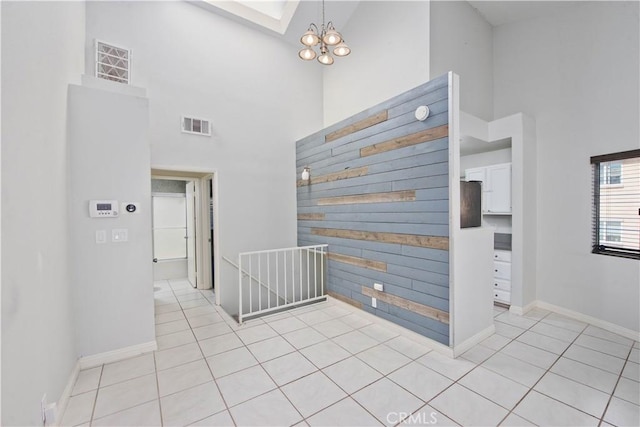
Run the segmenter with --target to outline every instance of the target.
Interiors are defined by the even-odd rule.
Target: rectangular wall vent
[[[206,119],[182,116],[182,133],[188,133],[209,136],[211,136],[211,131],[210,120]]]
[[[95,67],[96,77],[126,84],[130,83],[131,72],[130,68],[131,60],[131,50],[116,46],[97,40],[95,42],[95,57],[96,65]]]

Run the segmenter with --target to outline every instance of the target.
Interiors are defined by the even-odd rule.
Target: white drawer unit
[[[494,301],[503,304],[510,304],[511,300],[511,251],[499,250],[494,250],[494,260],[493,285]]]
[[[511,262],[511,251],[501,250],[494,250],[494,260],[496,261],[500,261]]]
[[[511,263],[509,262],[498,261],[494,261],[494,277],[499,279],[510,280],[511,278]]]
[[[494,290],[500,290],[508,292],[511,292],[511,282],[507,280],[498,279],[494,278],[493,285]]]
[[[497,302],[505,304],[510,304],[510,292],[499,290],[494,290],[494,301]]]

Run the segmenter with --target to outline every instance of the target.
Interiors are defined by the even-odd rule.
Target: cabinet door
[[[487,189],[490,194],[488,195],[486,207],[487,211],[493,213],[511,213],[511,164],[502,164],[488,167],[486,171]]]
[[[484,183],[485,179],[485,168],[475,168],[473,169],[467,169],[465,172],[465,180],[468,181],[480,181]]]

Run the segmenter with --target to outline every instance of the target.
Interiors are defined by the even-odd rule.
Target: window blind
[[[640,259],[640,149],[624,152],[592,157],[592,186],[593,202],[592,213],[593,217],[592,226],[592,253],[620,256],[635,259]]]

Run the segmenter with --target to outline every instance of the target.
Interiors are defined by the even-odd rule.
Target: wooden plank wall
[[[298,245],[329,244],[328,279],[327,287],[330,294],[374,314],[445,344],[449,345],[449,328],[448,111],[448,79],[444,75],[295,143],[298,179],[305,165],[310,167],[311,181],[297,180],[298,227]],[[417,121],[413,114],[419,105],[429,105],[430,117],[423,122]],[[384,292],[373,291],[373,283],[383,283]],[[377,309],[371,306],[372,295],[377,297]]]

